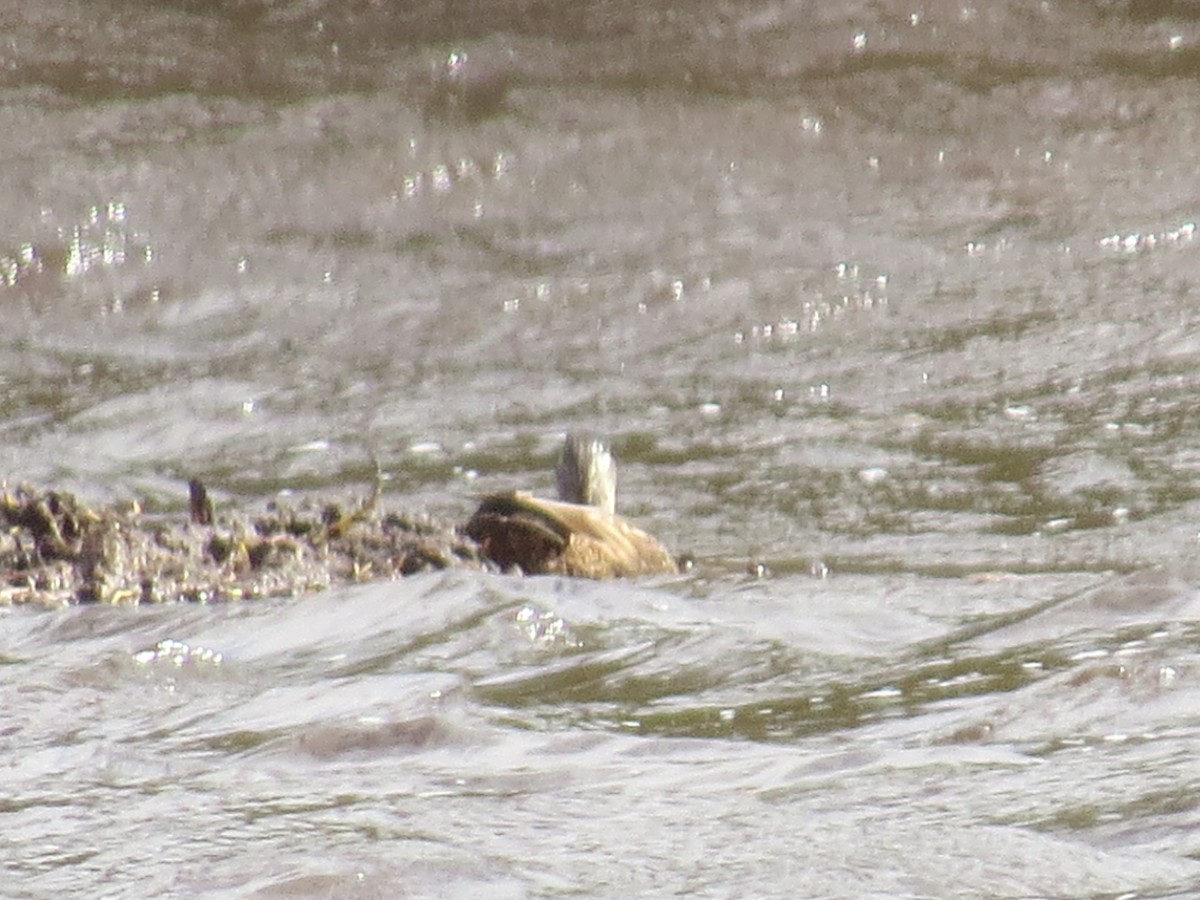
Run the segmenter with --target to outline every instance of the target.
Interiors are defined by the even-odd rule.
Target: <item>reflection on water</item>
[[[264,605],[6,611],[3,620],[5,890],[15,896],[409,893],[419,896],[661,895],[864,896],[1190,895],[1195,892],[1195,518],[1198,454],[1193,78],[1198,25],[1184,3],[986,4],[529,5],[161,2],[86,12],[54,3],[10,15],[0,107],[0,305],[0,475],[182,511],[187,477],[203,477],[222,503],[250,508],[279,492],[361,494],[378,457],[390,476],[384,504],[465,519],[480,492],[516,487],[552,492],[552,458],[566,429],[609,434],[623,464],[622,509],[697,565],[685,576],[635,585],[444,574]]]

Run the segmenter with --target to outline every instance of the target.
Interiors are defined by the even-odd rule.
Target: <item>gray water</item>
[[[565,430],[609,434],[622,464],[621,508],[696,566],[682,576],[621,584],[442,572],[300,598],[241,604],[0,609],[0,893],[5,896],[418,897],[1186,897],[1200,892],[1200,568],[1200,313],[1197,309],[1200,12],[1180,2],[671,3],[65,2],[0,4],[0,476],[167,514],[186,510],[186,479],[200,476],[223,507],[253,511],[277,495],[361,498],[381,461],[387,507],[465,519],[478,493],[515,487],[550,492],[552,460]]]

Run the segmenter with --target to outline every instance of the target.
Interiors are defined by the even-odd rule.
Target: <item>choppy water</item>
[[[198,475],[230,506],[253,508],[280,490],[343,496],[363,493],[377,455],[390,475],[385,504],[465,518],[478,491],[517,486],[549,491],[558,437],[568,428],[610,434],[623,463],[622,508],[697,565],[688,575],[637,584],[446,573],[255,605],[0,611],[0,892],[5,896],[376,896],[1185,897],[1200,892],[1199,634],[1200,316],[1197,305],[1200,18],[1188,2],[532,4],[177,3],[0,6],[0,475],[163,510],[185,508],[185,478]],[[437,93],[446,66],[461,66],[470,88]]]

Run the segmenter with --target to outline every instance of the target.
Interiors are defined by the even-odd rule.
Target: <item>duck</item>
[[[596,579],[625,578],[679,572],[679,565],[665,547],[655,538],[616,512],[616,462],[607,443],[599,438],[567,434],[555,469],[559,500],[542,499],[524,491],[506,491],[485,496],[463,531],[478,544],[484,555],[503,570],[534,574],[555,574]]]

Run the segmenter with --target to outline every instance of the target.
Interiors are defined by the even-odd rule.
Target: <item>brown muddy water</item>
[[[566,3],[95,2],[0,3],[0,476],[106,501],[183,511],[188,477],[201,477],[225,506],[252,510],[279,493],[347,498],[367,491],[376,456],[388,474],[385,505],[465,519],[480,491],[517,487],[549,492],[556,444],[567,429],[609,434],[623,463],[622,509],[697,565],[678,578],[604,583],[449,572],[258,604],[0,610],[0,894],[6,897],[1189,897],[1200,893],[1200,284],[1200,10],[1189,2]]]

